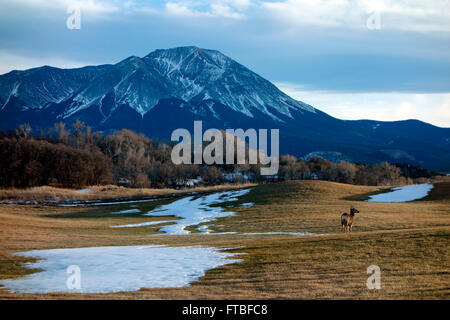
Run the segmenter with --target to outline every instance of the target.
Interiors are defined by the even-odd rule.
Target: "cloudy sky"
[[[72,67],[96,64],[115,63],[131,55],[143,56],[156,49],[190,45],[219,50],[276,84],[281,89],[293,97],[310,104],[336,117],[344,119],[371,119],[387,121],[416,118],[439,126],[450,127],[450,0],[210,0],[130,0],[0,0],[0,74],[13,70],[45,65]],[[67,22],[75,7],[81,11],[81,29],[68,29]]]

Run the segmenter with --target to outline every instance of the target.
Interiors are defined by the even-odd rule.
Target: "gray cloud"
[[[392,92],[421,94],[450,92],[450,25],[448,1],[407,1],[293,0],[280,1],[220,0],[153,1],[135,0],[126,1],[112,0],[11,0],[0,2],[0,73],[48,64],[63,67],[76,67],[87,64],[115,63],[131,55],[144,56],[155,49],[191,45],[219,50],[272,81],[303,85],[305,95],[315,92],[368,93]],[[82,20],[80,31],[66,29],[67,7],[74,3],[80,4]],[[367,30],[366,22],[371,10],[381,10],[381,30]],[[307,95],[302,100],[309,102]],[[365,110],[361,104],[358,110]]]

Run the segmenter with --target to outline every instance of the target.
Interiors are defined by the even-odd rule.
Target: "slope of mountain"
[[[203,128],[280,128],[280,152],[300,156],[313,152],[338,152],[354,161],[375,162],[383,160],[414,163],[435,170],[450,171],[450,129],[437,127],[415,120],[393,122],[365,121],[345,121],[334,118],[307,104],[293,99],[282,92],[274,85],[237,62],[217,51],[201,49],[196,47],[180,47],[166,50],[157,50],[142,58],[132,56],[114,65],[93,66],[74,69],[59,69],[46,66],[22,71],[13,71],[0,76],[0,129],[7,130],[26,122],[30,123],[35,132],[61,121],[69,124],[80,119],[97,130],[110,131],[116,129],[128,128],[157,138],[168,139],[175,128],[192,128],[194,120],[203,120]]]

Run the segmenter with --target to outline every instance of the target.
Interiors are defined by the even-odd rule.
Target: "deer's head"
[[[352,216],[356,214],[354,213],[359,213],[359,210],[358,210],[352,206],[350,210],[350,213]]]

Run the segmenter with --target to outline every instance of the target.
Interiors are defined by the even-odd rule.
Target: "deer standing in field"
[[[355,213],[359,213],[359,211],[355,208],[352,205],[350,209],[350,214],[346,213],[346,212],[341,215],[341,220],[342,232],[345,232],[347,229],[348,233],[352,231],[352,227],[355,215]]]

